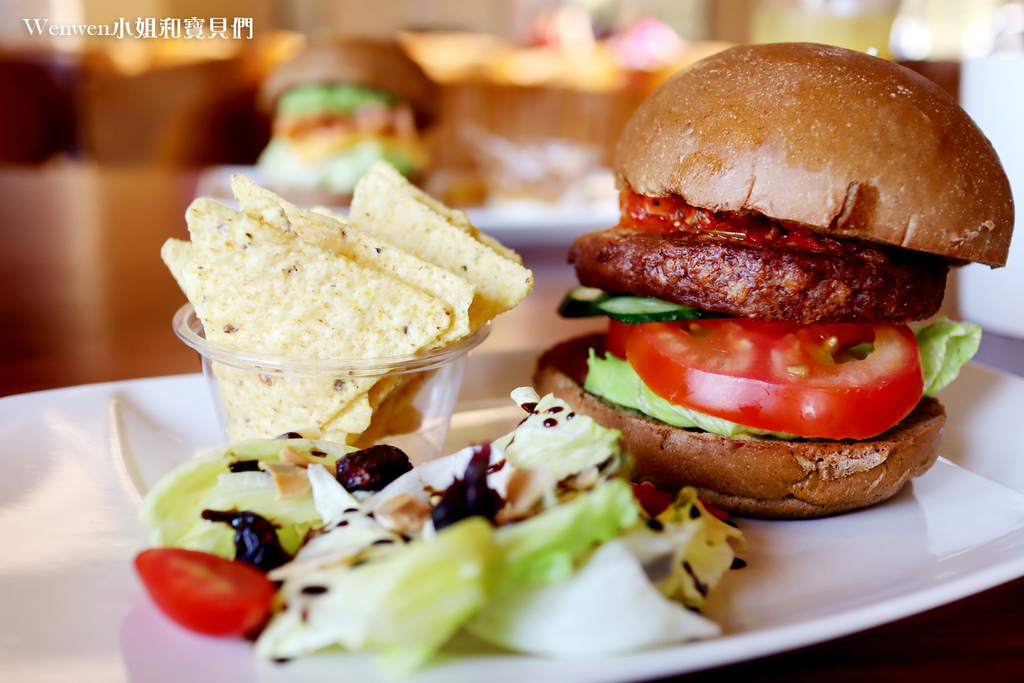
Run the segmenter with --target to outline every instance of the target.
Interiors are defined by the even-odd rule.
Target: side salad
[[[523,387],[511,396],[528,414],[514,431],[490,443],[471,447],[413,468],[403,452],[387,445],[361,450],[292,433],[277,439],[239,442],[182,464],[160,480],[141,502],[139,517],[151,530],[151,547],[138,555],[135,568],[154,601],[176,622],[202,633],[253,638],[257,655],[279,661],[331,649],[377,653],[380,666],[390,673],[405,673],[424,665],[457,633],[464,632],[494,646],[542,656],[573,657],[605,655],[718,635],[719,627],[698,611],[727,570],[743,563],[735,558],[744,541],[740,531],[708,510],[689,487],[672,496],[629,483],[630,457],[619,449],[619,433],[574,412],[560,399]]]

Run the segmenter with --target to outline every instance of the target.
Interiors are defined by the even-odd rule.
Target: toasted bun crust
[[[954,99],[926,78],[890,61],[846,49],[804,42],[737,46],[715,54],[677,73],[644,101],[627,124],[618,144],[615,164],[619,183],[647,196],[681,195],[690,204],[718,211],[758,212],[780,221],[792,221],[824,233],[870,240],[994,266],[1005,265],[1015,215],[1009,183],[992,145]]]
[[[946,412],[937,400],[926,397],[908,418],[883,434],[867,440],[789,442],[721,437],[701,431],[680,429],[610,403],[582,389],[588,348],[603,348],[603,336],[593,335],[569,340],[547,351],[539,361],[533,383],[540,394],[552,393],[569,403],[577,412],[591,416],[602,425],[621,430],[624,449],[635,457],[635,478],[670,490],[685,485],[695,486],[705,500],[736,515],[772,519],[816,518],[836,514],[876,504],[895,495],[910,479],[926,472],[937,459]]]
[[[294,87],[310,83],[327,83],[357,85],[385,91],[411,103],[422,126],[437,116],[436,86],[417,63],[413,61],[396,42],[361,38],[352,38],[328,42],[312,43],[294,58],[282,64],[265,79],[259,93],[259,105],[269,113],[273,113],[278,98]]]

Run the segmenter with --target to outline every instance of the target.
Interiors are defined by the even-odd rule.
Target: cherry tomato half
[[[655,518],[667,509],[672,503],[674,499],[673,495],[657,488],[649,482],[633,483],[632,488],[634,496],[646,515],[651,518]],[[701,503],[707,512],[722,521],[728,517],[728,512],[713,506],[705,500],[701,499]]]
[[[919,402],[924,387],[917,344],[912,331],[905,325],[852,323],[807,325],[755,321],[738,317],[671,323],[651,323],[628,326],[625,342],[626,357],[646,385],[655,393],[673,403],[754,428],[820,438],[867,438],[885,431],[907,416]],[[616,345],[621,345],[622,330],[615,331]]]
[[[135,559],[136,571],[154,602],[170,618],[186,628],[202,634],[218,636],[243,636],[253,631],[265,621],[270,611],[274,593],[274,586],[264,573],[248,564],[223,558],[212,554],[179,548],[152,548],[139,553]]]

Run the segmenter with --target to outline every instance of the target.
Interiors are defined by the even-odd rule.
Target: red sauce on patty
[[[654,233],[667,233],[684,232],[761,247],[770,247],[815,252],[831,252],[837,250],[833,240],[802,227],[794,225],[785,225],[759,214],[745,214],[730,212],[714,212],[688,204],[681,196],[648,197],[626,189],[620,193],[621,226]]]

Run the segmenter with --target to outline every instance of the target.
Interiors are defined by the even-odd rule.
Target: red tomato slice
[[[923,381],[917,344],[912,331],[905,325],[852,323],[809,325],[763,322],[740,318],[732,318],[670,323],[649,323],[630,326],[625,343],[627,358],[646,385],[658,395],[675,404],[755,428],[821,438],[869,438],[893,426],[909,414],[922,397]],[[866,342],[874,349],[862,358],[856,347]]]
[[[609,325],[605,337],[605,347],[607,351],[624,360],[626,359],[626,340],[633,325],[622,323],[612,319],[608,320]]]
[[[243,636],[253,631],[265,621],[270,611],[275,590],[273,584],[261,571],[250,565],[202,552],[177,548],[153,548],[141,552],[135,559],[136,570],[152,599],[168,617],[186,628],[206,635],[223,636]]]

